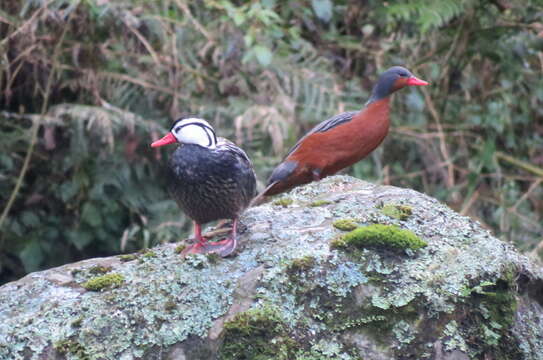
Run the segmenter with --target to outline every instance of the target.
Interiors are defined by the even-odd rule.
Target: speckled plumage
[[[200,224],[220,219],[236,219],[247,206],[256,193],[256,178],[250,161],[245,152],[226,139],[219,138],[216,148],[207,148],[193,144],[181,144],[169,158],[168,171],[169,190],[181,209],[191,218]]]
[[[150,147],[158,147],[175,143],[180,144],[170,157],[168,171],[169,190],[180,207],[194,222],[194,237],[195,243],[185,247],[181,255],[201,253],[214,253],[224,257],[231,255],[237,247],[236,233],[239,215],[247,208],[255,194],[256,188],[256,177],[249,159],[242,149],[225,139],[217,137],[211,125],[206,120],[192,116],[181,118],[175,121],[168,134],[152,143]],[[233,219],[230,236],[220,241],[208,242],[209,234],[203,235],[201,225],[219,219]]]

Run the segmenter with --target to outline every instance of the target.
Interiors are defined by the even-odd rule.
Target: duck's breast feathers
[[[340,125],[350,122],[353,118],[358,112],[356,110],[351,112],[345,112],[334,116],[318,124],[299,140],[288,152],[286,156],[287,157],[293,153],[307,138],[316,133],[321,133],[326,132]]]
[[[246,154],[239,148],[229,142],[221,141],[216,148],[211,149],[197,145],[182,145],[170,159],[169,188],[172,195],[186,214],[199,223],[204,223],[222,218],[235,218],[248,206],[256,191],[256,178],[251,164]]]
[[[208,148],[197,145],[187,144],[181,145],[172,155],[169,160],[169,168],[173,173],[171,176],[178,182],[184,182],[197,183],[202,182],[209,178],[221,178],[225,179],[234,176],[250,176],[254,177],[254,173],[252,165],[248,157],[243,150],[228,141],[220,141],[215,148]]]

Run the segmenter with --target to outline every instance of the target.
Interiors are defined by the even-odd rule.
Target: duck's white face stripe
[[[191,144],[196,144],[204,147],[211,148],[216,147],[217,139],[214,130],[208,122],[202,119],[196,118],[187,118],[177,121],[174,125],[171,130],[172,133],[180,143]]]

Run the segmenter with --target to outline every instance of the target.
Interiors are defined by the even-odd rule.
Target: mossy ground
[[[258,307],[236,315],[232,320],[227,322],[224,327],[223,338],[223,342],[219,351],[219,359],[224,360],[269,360],[273,359],[282,360],[288,360],[293,358],[296,347],[296,343],[291,337],[289,333],[289,329],[282,318],[280,312],[275,308],[271,306]]]
[[[287,267],[287,272],[291,274],[297,273],[301,271],[306,271],[310,269],[315,265],[316,261],[315,257],[308,255],[305,256],[300,258],[293,259]]]
[[[517,300],[513,288],[515,286],[513,280],[506,277],[495,282],[485,282],[481,285],[475,286],[466,299],[466,308],[472,309],[467,317],[459,319],[463,321],[461,321],[467,342],[474,351],[473,355],[507,360],[522,359],[522,354],[518,349],[519,345],[512,335],[511,331],[514,324],[517,307]],[[469,339],[478,339],[476,342]]]
[[[176,246],[174,251],[179,254],[185,250],[186,246],[185,244],[181,244],[177,246]]]
[[[219,360],[323,360],[344,359],[348,360],[355,359],[348,354],[342,351],[342,345],[334,342],[328,343],[323,340],[312,344],[309,339],[301,339],[296,336],[296,329],[289,326],[281,314],[279,308],[269,305],[264,305],[236,315],[233,319],[225,324],[222,344],[219,350]]]
[[[284,197],[273,201],[273,205],[285,207],[287,207],[293,203],[295,201],[291,198],[287,197]]]
[[[210,264],[216,264],[221,260],[221,256],[215,253],[209,253],[205,255],[207,259]]]
[[[357,228],[358,226],[356,222],[352,219],[342,219],[334,221],[332,225],[337,229],[343,231],[351,231]]]
[[[82,286],[86,289],[92,291],[101,291],[105,289],[109,289],[118,287],[124,283],[124,278],[121,274],[111,273],[107,274],[93,278],[83,283]]]
[[[70,339],[66,339],[58,342],[54,344],[55,350],[61,354],[70,356],[79,360],[91,360],[91,357],[87,353],[82,345],[76,341]]]
[[[361,249],[371,247],[378,247],[397,251],[406,249],[417,250],[428,245],[421,239],[412,232],[408,230],[402,229],[392,225],[373,224],[368,226],[360,227],[332,241],[331,248],[342,248],[351,247]]]
[[[142,256],[141,254],[140,260],[145,259],[155,258],[157,256],[156,252],[155,252],[152,250],[147,249],[147,250],[142,251]]]
[[[312,202],[308,205],[311,207],[317,207],[327,205],[332,203],[331,201],[325,200],[318,200],[313,202]]]
[[[328,328],[334,329],[337,333],[342,333],[346,331],[355,331],[363,333],[370,337],[377,343],[383,345],[390,344],[393,338],[402,342],[402,337],[396,329],[399,324],[404,324],[410,327],[413,324],[417,323],[423,308],[423,302],[416,299],[402,306],[392,306],[386,309],[380,308],[373,305],[370,298],[360,304],[357,300],[355,294],[352,293],[341,299],[330,299],[333,303],[329,310],[330,314],[323,320]],[[410,330],[408,335],[403,338],[411,337],[414,333],[414,330]]]
[[[413,212],[412,207],[408,205],[398,204],[385,204],[379,209],[383,214],[396,219],[403,221],[407,220],[411,216]]]
[[[134,254],[125,254],[123,255],[119,255],[119,258],[121,262],[126,262],[131,261],[137,259],[137,256]]]
[[[109,266],[95,265],[89,269],[89,273],[95,275],[105,274],[111,271],[113,267]]]

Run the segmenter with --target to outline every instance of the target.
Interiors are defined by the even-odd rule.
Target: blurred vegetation
[[[220,135],[237,142],[249,152],[262,182],[298,137],[317,123],[342,111],[360,109],[380,71],[400,63],[433,85],[423,88],[403,90],[395,96],[392,112],[392,130],[386,141],[370,158],[349,169],[349,173],[366,180],[416,189],[448,203],[459,212],[476,218],[498,236],[516,244],[522,251],[536,253],[543,248],[543,11],[543,0],[411,0],[407,1],[309,0],[262,1],[210,0],[200,2],[183,0],[27,0],[2,0],[0,12],[0,284],[29,272],[84,258],[128,252],[181,238],[190,232],[190,224],[164,190],[163,166],[171,148],[155,152],[148,144],[166,132],[175,116],[194,113],[211,121]]]

